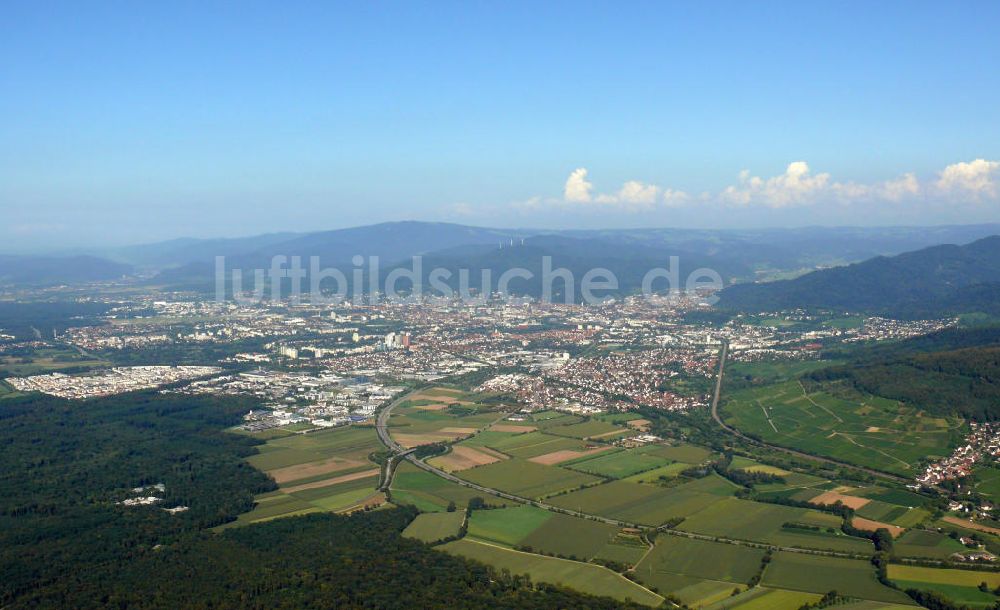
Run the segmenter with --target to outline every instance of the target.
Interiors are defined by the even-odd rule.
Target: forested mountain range
[[[742,284],[729,287],[721,293],[719,305],[724,308],[747,311],[770,311],[803,308],[877,313],[899,318],[918,318],[939,317],[971,312],[1000,314],[1000,236],[991,236],[966,245],[939,245],[890,257],[878,257],[859,263],[813,272],[795,279],[761,284]]]
[[[894,344],[881,345],[856,351],[846,364],[811,372],[805,378],[818,383],[839,383],[859,391],[901,401],[939,415],[958,415],[980,421],[1000,420],[1000,326],[983,328],[951,329]]]
[[[651,268],[667,266],[672,255],[680,257],[682,266],[692,269],[708,265],[726,280],[750,281],[862,261],[945,243],[961,244],[1000,233],[1000,225],[924,227],[811,227],[791,229],[717,230],[659,228],[584,230],[497,229],[456,224],[406,221],[307,233],[275,233],[237,238],[203,239],[184,238],[144,245],[82,249],[45,256],[0,256],[0,284],[39,285],[113,279],[129,274],[151,279],[151,284],[172,287],[210,289],[215,272],[215,257],[224,256],[228,269],[268,269],[274,256],[299,256],[307,267],[310,257],[317,257],[322,268],[353,269],[353,256],[378,257],[382,269],[393,269],[419,255],[442,267],[491,268],[495,278],[512,266],[534,269],[543,255],[553,256],[554,265],[582,269],[611,267],[622,280],[624,293],[637,283],[627,278],[640,277]],[[970,294],[961,298],[991,299],[995,294]],[[770,302],[757,297],[753,302]]]

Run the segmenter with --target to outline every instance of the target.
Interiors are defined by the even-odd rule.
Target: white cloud
[[[569,202],[590,202],[593,185],[587,181],[587,170],[584,168],[578,168],[571,173],[566,182],[564,188],[564,199]]]
[[[960,162],[944,167],[935,185],[940,193],[960,197],[971,197],[977,201],[986,198],[996,198],[998,193],[997,176],[1000,171],[1000,161],[989,161],[980,158],[969,162]]]
[[[634,180],[627,181],[617,191],[604,193],[596,191],[586,168],[578,168],[571,172],[565,183],[562,198],[547,198],[535,197],[514,206],[523,209],[539,209],[547,207],[584,207],[593,210],[614,208],[621,211],[642,212],[695,204],[746,207],[756,206],[776,209],[831,204],[844,205],[890,203],[954,204],[969,201],[996,200],[1000,195],[1000,161],[976,160],[947,165],[938,175],[937,179],[921,180],[912,171],[888,180],[868,183],[837,181],[827,172],[814,173],[806,161],[791,161],[780,175],[769,177],[755,176],[748,170],[741,171],[737,183],[716,192],[705,192],[695,195],[676,189]]]
[[[747,169],[740,172],[740,183],[735,186],[729,186],[720,194],[720,199],[728,203],[739,205],[759,204],[775,208],[785,207],[807,203],[814,199],[819,194],[831,188],[830,173],[812,174],[807,163],[803,161],[796,161],[789,164],[783,174],[766,179],[751,175]]]
[[[571,172],[565,183],[562,200],[550,202],[561,205],[570,204],[589,204],[613,207],[627,211],[635,211],[650,210],[660,205],[673,206],[688,200],[689,196],[682,191],[671,189],[664,189],[656,185],[634,180],[626,181],[617,192],[609,193],[594,193],[594,185],[587,180],[588,170],[584,168],[579,168]],[[542,202],[536,198],[536,203]]]
[[[877,194],[883,199],[893,202],[897,202],[909,199],[916,198],[922,192],[922,188],[915,174],[913,173],[908,173],[896,179],[887,181],[878,186]]]

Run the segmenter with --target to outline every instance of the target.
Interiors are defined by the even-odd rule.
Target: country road
[[[619,520],[556,506],[544,502],[476,484],[434,467],[413,455],[414,449],[405,449],[392,439],[388,424],[392,409],[406,400],[411,393],[407,393],[395,400],[380,411],[376,423],[376,431],[381,442],[394,453],[387,467],[387,477],[380,489],[386,490],[390,488],[395,468],[394,463],[398,460],[404,459],[421,469],[451,482],[496,497],[534,506],[549,511],[591,520],[621,527],[648,530],[654,529],[659,532],[686,538],[755,548],[776,550],[796,553],[846,558],[867,558],[867,555],[862,555],[832,551],[781,546],[745,540],[699,534],[672,529],[663,526],[657,527]],[[720,384],[717,381],[716,398]]]
[[[718,411],[725,365],[728,354],[729,345],[727,341],[723,341],[723,345],[720,351],[720,358],[718,374],[711,404],[711,416],[720,427],[727,432],[749,443],[805,459],[860,471],[878,477],[902,483],[910,483],[911,480],[900,476],[828,458],[817,456],[785,447],[771,444],[745,435],[738,430],[724,423]]]

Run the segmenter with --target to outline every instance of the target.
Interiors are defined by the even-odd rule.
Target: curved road
[[[554,512],[596,521],[621,527],[656,531],[690,539],[806,554],[838,557],[866,559],[870,556],[841,552],[781,546],[751,541],[706,535],[672,529],[664,526],[657,527],[614,519],[552,505],[544,502],[476,484],[439,469],[413,456],[414,449],[406,449],[393,440],[389,431],[388,423],[393,408],[404,401],[411,393],[407,393],[391,403],[380,412],[376,421],[376,431],[381,442],[395,454],[388,461],[386,480],[380,488],[384,490],[390,488],[396,464],[403,458],[421,469],[456,484],[497,497],[533,506]]]
[[[720,355],[719,369],[711,405],[711,414],[716,423],[725,431],[747,442],[798,457],[863,472],[878,477],[902,483],[911,483],[910,479],[877,470],[855,465],[829,458],[817,456],[781,446],[773,445],[748,436],[724,423],[718,411],[725,364],[729,347],[728,342],[724,340]]]

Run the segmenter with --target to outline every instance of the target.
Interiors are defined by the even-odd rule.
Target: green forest
[[[881,346],[858,353],[850,364],[808,372],[804,378],[816,382],[844,382],[858,391],[902,401],[940,415],[957,414],[982,421],[1000,419],[1000,345],[998,341],[998,328],[953,329],[893,345]]]
[[[379,608],[447,607],[552,608],[619,608],[622,603],[542,585],[430,549],[399,534],[417,514],[411,508],[397,508],[346,516],[314,515],[278,520],[214,534],[210,528],[230,521],[252,507],[254,494],[274,489],[274,482],[245,462],[260,441],[225,432],[252,404],[235,399],[195,398],[144,392],[76,403],[37,394],[0,400],[0,574],[0,607]],[[166,487],[161,505],[128,507],[118,504],[134,488],[161,483]],[[190,509],[173,515],[161,508],[181,505]]]

